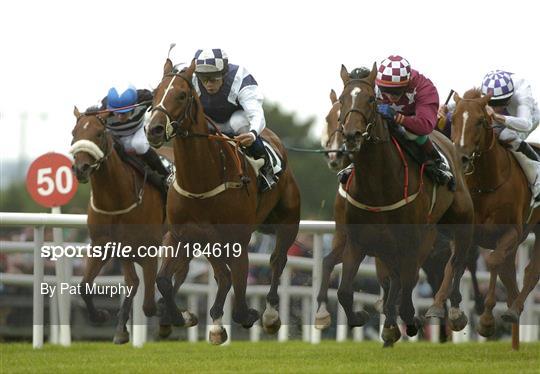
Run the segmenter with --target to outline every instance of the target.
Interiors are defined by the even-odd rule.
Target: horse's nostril
[[[470,162],[470,158],[469,156],[463,155],[461,158],[463,164],[465,165],[469,163]]]
[[[164,131],[164,126],[160,125],[158,125],[151,128],[150,133],[153,136],[159,136],[163,135]]]

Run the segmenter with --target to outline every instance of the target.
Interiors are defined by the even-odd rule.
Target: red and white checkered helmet
[[[392,55],[380,62],[378,69],[376,79],[376,83],[378,86],[389,87],[400,87],[407,86],[409,82],[411,73],[411,67],[409,62],[403,57],[396,55]]]

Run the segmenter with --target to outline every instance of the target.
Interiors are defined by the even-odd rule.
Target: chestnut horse
[[[184,252],[164,259],[157,278],[158,288],[164,297],[168,311],[174,321],[182,323],[182,315],[177,311],[173,296],[171,277],[177,271],[187,273],[189,262],[195,253],[189,251],[190,246],[200,245],[204,247],[240,245],[241,249],[239,256],[225,253],[205,253],[213,268],[218,287],[216,299],[209,313],[214,322],[209,334],[212,344],[220,344],[227,340],[227,335],[221,321],[225,299],[232,283],[234,290],[233,320],[249,329],[259,317],[259,312],[248,307],[245,296],[249,263],[247,248],[251,235],[261,224],[276,233],[276,246],[271,257],[272,278],[265,311],[262,320],[265,331],[275,334],[281,325],[278,312],[279,297],[277,292],[279,280],[287,260],[287,252],[298,232],[300,216],[300,197],[297,185],[290,168],[286,168],[273,189],[264,193],[258,192],[254,168],[246,165],[245,155],[238,153],[238,145],[231,145],[228,138],[210,133],[203,109],[192,83],[194,64],[181,72],[174,69],[171,59],[165,61],[163,78],[154,92],[153,110],[149,122],[147,135],[151,144],[159,148],[165,140],[173,137],[176,171],[174,187],[169,190],[167,206],[169,230],[164,243],[175,246],[180,244]],[[286,162],[286,153],[277,136],[266,128],[261,135],[273,145]]]
[[[452,117],[452,140],[463,160],[466,174],[466,181],[470,189],[476,212],[475,221],[476,225],[474,239],[476,243],[485,248],[494,249],[486,259],[490,275],[489,289],[485,301],[485,310],[481,317],[478,332],[483,336],[491,336],[495,331],[495,323],[492,311],[496,303],[495,292],[497,273],[507,289],[507,311],[502,315],[502,319],[507,322],[518,323],[527,296],[534,288],[538,282],[540,273],[540,228],[540,209],[531,209],[531,194],[526,177],[517,161],[510,151],[498,142],[486,109],[490,96],[482,97],[479,89],[472,89],[464,93],[464,99],[455,94],[456,107]],[[530,232],[535,232],[535,240],[531,258],[525,272],[523,288],[519,293],[516,281],[515,257],[518,246],[524,241]]]
[[[131,247],[133,251],[128,258],[120,258],[122,269],[126,284],[133,287],[131,294],[125,298],[118,314],[118,322],[113,343],[122,344],[130,341],[126,325],[131,310],[133,298],[138,289],[139,279],[135,270],[134,261],[142,266],[144,278],[144,297],[143,310],[146,316],[152,316],[156,314],[155,293],[155,283],[157,268],[157,257],[139,257],[136,249],[143,245],[160,245],[162,240],[164,216],[164,201],[158,189],[145,182],[145,178],[121,160],[115,149],[113,137],[106,128],[106,119],[110,112],[96,110],[86,113],[80,113],[75,107],[76,124],[72,132],[73,137],[71,152],[75,158],[73,168],[80,183],[91,182],[91,194],[87,214],[87,223],[92,247],[100,246],[102,249],[108,243],[115,243]],[[85,301],[91,322],[102,323],[109,318],[108,311],[95,308],[92,294],[86,292],[86,284],[91,285],[110,257],[105,258],[88,257],[80,286],[82,299]]]
[[[318,295],[318,310],[315,318],[315,326],[320,329],[325,329],[331,325],[331,316],[327,309],[328,297],[327,295],[332,271],[337,264],[341,263],[346,240],[342,227],[345,209],[345,199],[337,192],[334,208],[334,215],[337,225],[332,244],[332,250],[323,260],[323,269],[320,288]],[[438,235],[438,239],[435,243],[435,247],[422,266],[434,294],[440,287],[444,273],[444,267],[451,255],[451,249],[447,240]],[[321,145],[327,150],[344,150],[344,143],[343,134],[339,129],[339,121],[341,105],[333,88],[329,96],[332,106],[325,118],[326,122],[321,138]],[[478,314],[483,313],[483,297],[480,292],[476,274],[478,250],[471,250],[467,259],[467,267],[471,274],[475,303],[475,308]],[[338,172],[349,165],[350,161],[347,152],[327,152],[327,163],[330,170]],[[441,323],[441,341],[446,341],[446,332],[445,325]],[[377,308],[382,314],[382,310],[377,303]]]
[[[443,282],[434,299],[434,303],[425,315],[444,319],[444,306],[449,294],[451,303],[449,314],[450,327],[455,331],[463,329],[467,322],[466,316],[459,308],[462,297],[459,288],[472,235],[474,214],[472,201],[465,183],[459,171],[461,167],[450,141],[442,135],[434,132],[431,137],[448,158],[455,175],[456,185],[455,192],[435,184],[423,175],[424,167],[416,163],[408,154],[404,153],[390,133],[389,125],[377,112],[374,84],[377,70],[375,63],[370,75],[363,79],[351,79],[346,68],[342,65],[341,76],[345,86],[340,99],[342,105],[340,122],[347,148],[353,155],[354,170],[346,189],[341,190],[346,199],[344,218],[346,237],[346,243],[343,255],[343,275],[338,291],[338,298],[345,311],[350,326],[362,326],[367,320],[367,312],[353,312],[353,293],[352,284],[361,262],[366,255],[376,256],[379,264],[379,278],[388,283],[388,291],[385,295],[383,309],[386,317],[382,334],[384,346],[391,346],[402,336],[397,324],[397,304],[400,316],[407,326],[407,335],[415,336],[420,325],[412,301],[412,291],[417,282],[419,269],[429,255],[437,234],[436,223],[445,224],[451,230],[455,244],[453,254],[446,266]]]

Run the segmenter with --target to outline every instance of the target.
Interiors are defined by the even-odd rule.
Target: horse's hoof
[[[183,312],[182,315],[184,319],[184,327],[188,327],[187,328],[195,326],[198,324],[198,318],[195,314],[185,311],[187,312]]]
[[[354,312],[354,316],[353,319],[349,321],[349,327],[353,328],[354,327],[360,327],[364,325],[368,322],[370,317],[368,312],[364,311],[366,310],[362,310],[360,311]]]
[[[518,312],[511,308],[508,308],[505,312],[501,314],[501,318],[504,322],[511,323],[519,323],[519,316],[520,316]]]
[[[477,331],[480,336],[487,338],[493,336],[495,332],[495,324],[484,324],[480,323],[478,326]]]
[[[422,318],[418,317],[415,316],[413,320],[413,324],[409,325],[406,326],[406,334],[410,337],[416,336],[418,332],[418,330],[422,328],[424,324],[424,322]]]
[[[95,314],[91,314],[90,313],[89,318],[92,323],[101,324],[107,321],[111,318],[110,313],[106,310],[100,309],[98,310],[97,310]]]
[[[125,331],[121,331],[123,332],[116,332],[113,339],[114,344],[124,344],[129,342],[129,332]]]
[[[383,348],[392,348],[394,347],[394,343],[392,342],[385,342],[387,341],[383,342]]]
[[[264,332],[271,335],[276,334],[279,330],[281,326],[281,321],[279,317],[279,315],[274,321],[266,323],[263,323],[263,328]]]
[[[388,327],[384,327],[381,336],[383,340],[383,341],[386,345],[387,343],[392,344],[396,342],[400,339],[401,335],[401,333],[398,326],[394,325],[395,326]]]
[[[186,323],[186,322],[182,315],[179,311],[175,311],[174,313],[169,312],[171,324],[176,327],[184,327]]]
[[[454,331],[459,331],[463,330],[466,326],[468,322],[468,319],[466,315],[460,309],[456,308],[450,308],[449,313],[449,317],[448,319],[450,328]]]
[[[163,339],[167,338],[171,335],[172,331],[172,326],[170,325],[161,325],[160,323],[158,333],[159,337]]]
[[[209,340],[211,344],[216,345],[220,345],[226,342],[228,338],[227,332],[224,327],[220,326],[214,326],[216,327],[212,327],[209,333]]]
[[[425,317],[428,318],[435,318],[444,319],[445,317],[445,311],[443,307],[435,306],[437,305],[432,305],[425,314]]]
[[[247,329],[252,327],[255,322],[260,318],[260,315],[258,311],[250,308],[249,310],[248,308],[247,318],[242,324],[241,322],[242,327]]]
[[[484,300],[480,297],[476,299],[475,300],[475,310],[478,315],[481,315],[484,311]]]
[[[384,301],[383,299],[379,299],[375,302],[374,306],[375,310],[380,314],[383,314]]]
[[[327,311],[323,312],[325,313],[317,313],[315,321],[315,328],[319,330],[324,330],[330,327],[332,318],[331,317],[330,313]]]

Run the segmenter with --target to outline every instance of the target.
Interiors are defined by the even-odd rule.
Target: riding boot
[[[277,177],[274,175],[273,168],[270,158],[267,152],[264,147],[264,145],[260,136],[256,136],[256,138],[252,145],[246,148],[247,154],[256,159],[264,158],[264,164],[259,171],[258,186],[260,191],[264,192],[268,191],[275,186]]]
[[[534,161],[540,162],[540,158],[530,144],[525,141],[522,141],[519,146],[517,150],[525,155],[530,159]]]
[[[167,195],[169,184],[168,178],[170,173],[164,165],[158,155],[154,149],[150,147],[147,152],[142,155],[141,156],[143,160],[158,176],[159,181],[157,184],[165,200]]]
[[[420,146],[424,152],[426,159],[425,163],[426,165],[426,172],[431,175],[434,180],[437,184],[444,185],[448,185],[451,190],[454,190],[455,186],[455,181],[450,169],[445,163],[441,155],[435,148],[429,137],[428,137],[425,143]]]

